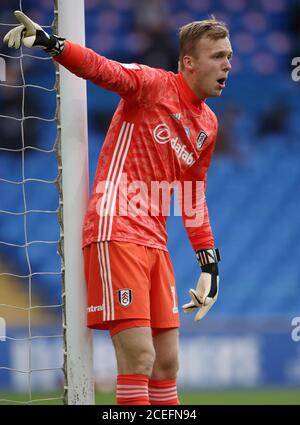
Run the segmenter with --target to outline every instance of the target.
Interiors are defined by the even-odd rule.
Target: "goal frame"
[[[64,283],[62,292],[63,304],[65,396],[65,403],[71,405],[78,405],[95,404],[93,369],[93,350],[92,331],[86,326],[86,288],[84,276],[84,265],[82,253],[82,227],[89,196],[88,155],[87,108],[86,82],[73,75],[61,66],[57,66],[58,135],[60,139],[62,199],[60,201],[60,206],[63,213],[61,217],[62,232],[61,237],[61,248],[63,252],[62,271]],[[55,0],[55,18],[58,35],[84,46],[85,42],[85,0]]]

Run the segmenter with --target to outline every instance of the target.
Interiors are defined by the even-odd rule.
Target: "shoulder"
[[[172,73],[163,69],[158,68],[154,68],[146,65],[138,65],[140,72],[137,72],[137,76],[139,74],[140,87],[141,87],[140,93],[140,99],[142,102],[146,102],[151,98],[151,103],[156,102],[165,97],[168,92],[172,91],[172,81],[174,77]],[[136,97],[137,102],[139,99],[139,97]]]
[[[155,79],[155,77],[158,79],[169,80],[171,81],[174,76],[176,75],[171,72],[160,68],[155,68],[145,65],[138,64],[140,65],[136,65],[143,71],[146,77],[148,75]]]

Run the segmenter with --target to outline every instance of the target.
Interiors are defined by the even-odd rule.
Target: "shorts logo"
[[[204,131],[201,131],[198,136],[197,139],[197,148],[199,151],[202,147],[204,143],[208,136],[207,135]]]
[[[121,305],[125,307],[127,307],[130,303],[131,305],[132,299],[132,290],[128,288],[123,288],[125,289],[118,290],[118,300]]]
[[[91,305],[87,307],[88,314],[89,313],[93,313],[97,312],[104,311],[104,307],[103,305],[93,306],[95,305]]]

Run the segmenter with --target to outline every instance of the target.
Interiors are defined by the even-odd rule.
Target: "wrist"
[[[196,250],[196,253],[197,261],[201,268],[202,272],[205,272],[213,274],[218,274],[218,262],[221,261],[220,253],[218,248],[211,248],[207,249],[204,249]]]
[[[218,264],[216,263],[212,263],[210,264],[209,264],[202,266],[201,267],[202,272],[208,273],[214,275],[219,275],[218,266]]]
[[[49,40],[47,44],[47,48],[44,50],[53,56],[59,55],[59,54],[63,52],[65,45],[65,38],[59,37],[55,35],[51,35]]]

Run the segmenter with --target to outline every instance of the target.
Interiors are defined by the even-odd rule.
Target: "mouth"
[[[217,81],[219,88],[223,89],[224,87],[225,89],[225,83],[227,79],[225,78],[221,78],[217,80]]]

